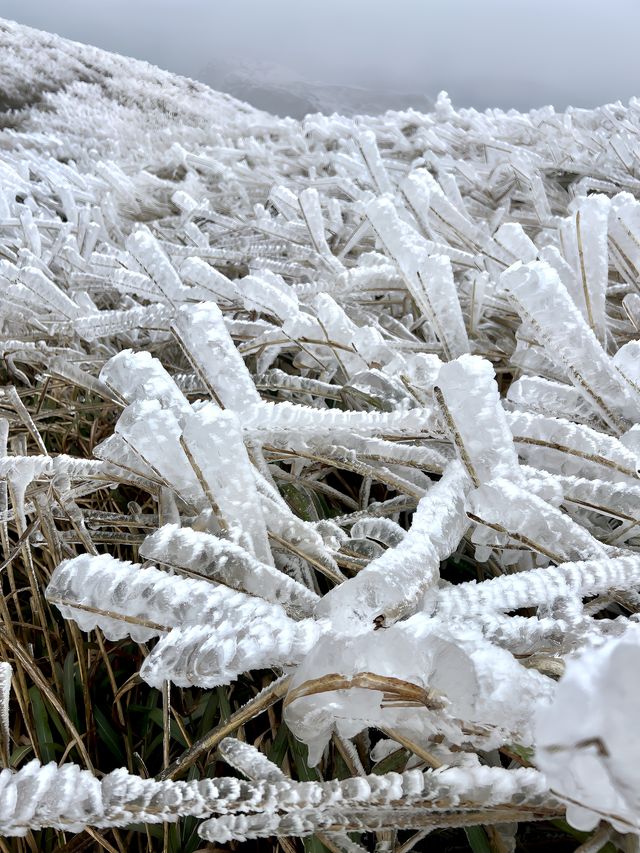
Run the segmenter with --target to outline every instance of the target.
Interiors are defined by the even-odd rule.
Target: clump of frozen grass
[[[378,849],[408,851],[427,831],[480,825],[502,847],[515,844],[510,824],[561,817],[605,840],[640,830],[633,740],[640,576],[639,475],[640,182],[633,153],[640,135],[639,103],[584,111],[515,113],[455,111],[443,93],[433,114],[399,113],[376,118],[309,117],[284,123],[171,78],[177,116],[163,115],[157,80],[146,66],[134,80],[119,59],[56,40],[61,75],[71,54],[110,75],[104,89],[79,84],[54,94],[0,135],[0,312],[7,383],[0,398],[0,534],[5,563],[2,648],[15,665],[15,696],[37,759],[21,767],[8,715],[10,671],[2,669],[2,833],[18,836],[47,826],[74,831],[154,823],[208,817],[198,832],[212,842],[313,834],[332,850],[363,849],[347,833],[376,832]],[[156,691],[158,738],[141,753],[124,699],[142,679]],[[91,673],[102,666],[120,731],[116,732],[92,694]],[[204,778],[204,761],[219,744],[223,758],[247,778]],[[0,37],[27,54],[41,36],[7,25]],[[165,825],[164,846],[192,850],[197,836],[169,835]],[[124,642],[138,671],[121,672],[117,652]],[[63,730],[66,743],[55,754],[48,730]],[[46,762],[66,757],[66,746],[82,764]],[[238,731],[261,750],[225,737]],[[64,641],[53,607],[68,620]],[[114,759],[127,768],[98,776]],[[201,778],[178,781],[192,767]]]
[[[637,674],[640,636],[636,625],[621,637],[610,640],[598,648],[570,660],[551,707],[541,708],[538,714],[536,738],[538,764],[544,771],[554,791],[567,802],[567,816],[572,825],[585,830],[594,829],[603,817],[621,833],[638,832],[638,817],[640,806],[638,801],[639,775],[638,740],[629,733],[629,721],[636,715],[639,704]],[[582,709],[578,716],[574,712],[576,708]]]

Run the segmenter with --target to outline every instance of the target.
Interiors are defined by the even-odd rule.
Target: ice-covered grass
[[[637,745],[640,558],[640,342],[640,104],[531,114],[455,110],[443,93],[431,115],[408,112],[356,118],[315,116],[282,121],[143,64],[0,22],[6,85],[0,139],[0,382],[0,544],[2,551],[0,650],[0,830],[18,850],[59,849],[72,831],[107,849],[195,851],[204,841],[254,843],[337,851],[450,849],[466,837],[473,850],[512,851],[529,843],[624,847],[640,830]]]

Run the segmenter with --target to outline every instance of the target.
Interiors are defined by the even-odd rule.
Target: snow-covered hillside
[[[248,115],[256,111],[196,81],[186,79],[139,60],[110,53],[101,49],[0,19],[0,48],[2,52],[2,89],[0,105],[1,110],[18,110],[18,118],[25,120],[27,112],[35,106],[55,112],[63,107],[60,98],[65,92],[72,93],[77,103],[90,102],[97,95],[124,106],[141,109],[148,113],[173,114],[183,123],[198,125],[205,121],[227,122],[238,112]]]
[[[66,731],[84,765],[30,763],[0,772],[0,832],[16,835],[45,826],[81,830],[202,817],[201,837],[213,842],[315,833],[331,850],[360,851],[375,832],[379,850],[410,850],[407,832],[483,825],[499,849],[514,850],[517,823],[566,817],[618,845],[620,832],[640,832],[640,757],[635,728],[639,706],[640,518],[640,102],[559,113],[456,110],[443,92],[430,114],[412,110],[365,117],[311,115],[283,120],[149,65],[0,21],[4,113],[0,114],[0,341],[7,385],[0,393],[0,507],[4,561],[21,561],[24,584],[7,580],[5,609],[23,640],[0,633],[19,688],[42,667],[51,680],[49,703],[64,721],[65,694],[49,650],[92,630],[99,644],[133,639],[145,653],[139,676],[164,696],[164,766],[157,780],[139,777],[139,763],[100,776],[73,721]],[[185,721],[177,723],[186,750],[169,737],[170,691],[226,686],[240,681],[266,686],[205,738],[191,745]],[[295,782],[267,757],[278,755],[266,723],[254,746],[226,737],[278,704],[290,733],[308,748],[308,761]],[[230,776],[176,781],[216,746],[246,782]],[[77,626],[69,635],[46,629],[49,608]],[[0,667],[0,709],[7,709],[11,670]],[[1,711],[5,759],[12,750],[9,716]],[[33,713],[22,700],[11,713]]]

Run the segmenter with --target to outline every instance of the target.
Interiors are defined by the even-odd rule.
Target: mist
[[[635,0],[613,0],[605,4],[589,0],[491,0],[481,3],[465,0],[396,0],[392,4],[371,0],[308,0],[304,3],[287,0],[236,0],[232,4],[205,0],[57,0],[0,0],[0,16],[150,62],[202,81],[272,111],[296,116],[318,109],[374,112],[391,107],[427,108],[441,89],[447,90],[456,106],[515,108],[525,110],[544,105],[589,107],[637,96],[640,65],[636,36],[640,30],[640,4]]]

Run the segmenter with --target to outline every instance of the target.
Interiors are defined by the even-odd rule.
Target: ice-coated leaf
[[[470,346],[461,310],[450,260],[446,255],[432,255],[422,261],[417,271],[417,276],[422,288],[413,294],[420,306],[426,306],[426,300],[430,300],[434,314],[437,318],[437,329],[441,329],[441,338],[448,358],[454,358],[470,350]]]
[[[318,192],[314,187],[309,187],[300,194],[298,199],[305,223],[309,231],[312,243],[318,252],[323,256],[330,268],[338,271],[342,271],[342,264],[333,256],[327,242],[321,206]]]
[[[444,619],[455,612],[468,616],[488,610],[512,611],[525,607],[533,607],[551,602],[557,599],[580,599],[616,589],[632,588],[640,584],[640,557],[633,555],[567,563],[542,570],[534,569],[512,575],[493,578],[478,584],[471,582],[448,587],[439,591],[435,612]]]
[[[267,537],[267,532],[255,481],[254,470],[242,439],[240,423],[234,412],[219,409],[215,404],[206,403],[199,406],[184,419],[181,443],[223,529],[229,537],[239,543],[262,562],[271,565],[273,561]]]
[[[357,138],[357,142],[368,170],[379,193],[383,194],[392,192],[392,186],[386,169],[383,163],[374,133],[368,129],[360,133]]]
[[[190,464],[180,441],[182,430],[176,417],[170,409],[163,409],[157,400],[140,400],[129,405],[123,412],[116,425],[116,432],[145,462],[180,498],[195,509],[202,509],[208,504],[204,490]]]
[[[296,293],[282,280],[267,271],[263,271],[262,274],[250,275],[242,279],[238,285],[238,289],[247,310],[257,311],[275,317],[282,322],[297,314],[298,310],[298,299]]]
[[[320,409],[284,402],[275,404],[262,402],[243,411],[242,429],[257,436],[273,433],[277,436],[289,431],[308,435],[332,433],[336,431],[353,432],[359,435],[372,435],[381,434],[397,436],[427,432],[434,427],[435,415],[433,410],[424,408],[414,408],[406,411],[382,412],[370,412],[346,411],[335,408],[331,409]]]
[[[175,525],[166,525],[145,539],[139,549],[141,556],[146,559],[206,576],[229,586],[280,604],[289,612],[309,615],[318,600],[318,595],[270,565],[259,561],[247,551],[238,545],[210,534],[188,528],[180,528]]]
[[[145,400],[157,400],[163,408],[169,409],[177,416],[190,410],[188,402],[159,360],[154,358],[147,352],[133,352],[129,350],[123,350],[108,361],[103,367],[100,373],[100,379],[123,400],[129,403]]]
[[[260,397],[239,353],[236,348],[225,326],[221,311],[214,302],[205,302],[195,306],[184,306],[178,311],[174,323],[174,328],[185,351],[215,400],[225,407],[235,411],[243,411],[246,407],[259,403]]]
[[[292,623],[281,606],[203,579],[179,577],[152,567],[145,568],[104,555],[94,556],[86,555],[62,562],[52,575],[46,595],[68,618],[73,618],[84,631],[100,626],[110,640],[129,636],[141,642],[167,633],[173,628],[204,626],[213,636],[219,627],[223,638],[228,630],[235,636],[247,631],[252,622],[260,622],[263,617],[275,628],[279,620],[284,625]]]
[[[396,547],[406,536],[406,531],[395,522],[389,519],[379,518],[364,518],[356,522],[351,529],[351,538],[366,537],[384,544],[389,547]]]
[[[551,697],[554,688],[544,676],[521,667],[509,653],[485,641],[478,632],[463,626],[447,627],[434,621],[430,624],[420,614],[381,631],[353,636],[328,634],[321,638],[294,674],[285,703],[285,720],[290,729],[309,746],[309,762],[316,764],[333,731],[344,737],[353,737],[368,726],[385,727],[402,731],[408,738],[420,741],[430,734],[441,733],[454,742],[464,739],[459,721],[476,724],[478,739],[488,745],[505,737],[505,729],[525,743],[532,741],[529,695],[536,695],[540,702]],[[517,690],[495,689],[495,670],[508,677],[512,685],[518,684]]]
[[[126,442],[124,438],[115,432],[94,448],[94,455],[99,459],[120,469],[120,476],[141,480],[143,478],[150,482],[159,483],[162,479],[160,474],[152,468],[150,464]]]
[[[406,284],[420,311],[430,324],[443,347],[447,358],[454,358],[470,349],[451,268],[450,262],[446,255],[435,254],[430,256],[427,242],[406,223],[401,220],[391,200],[385,197],[371,202],[367,207],[367,216],[389,254],[396,260]]]
[[[538,709],[536,716],[536,762],[547,777],[556,795],[567,801],[567,819],[572,826],[583,831],[593,830],[603,818],[621,833],[640,832],[638,788],[639,784],[639,745],[637,739],[627,736],[636,717],[639,699],[636,673],[640,659],[640,638],[638,627],[634,625],[620,637],[609,641],[597,649],[569,660],[565,674],[561,680],[552,704]]]
[[[21,268],[18,273],[19,281],[30,291],[43,302],[49,311],[57,312],[64,317],[70,319],[76,318],[82,313],[79,306],[38,268],[29,266]]]
[[[517,261],[527,262],[535,260],[538,254],[538,251],[535,245],[527,236],[522,227],[519,223],[503,223],[494,235],[493,239],[498,246],[504,250],[509,265]]]
[[[227,822],[218,816],[200,827],[201,837],[220,839],[217,834],[225,831],[224,840],[245,838],[248,827],[272,829],[274,820],[265,820],[275,803],[282,814],[275,824],[290,832],[296,826],[303,832],[311,814],[317,817],[309,822],[309,832],[327,823],[343,810],[371,807],[386,815],[390,802],[400,802],[405,806],[433,808],[435,803],[445,803],[450,807],[485,807],[521,803],[541,808],[557,805],[557,801],[547,793],[543,775],[534,769],[506,769],[478,766],[464,773],[458,768],[426,773],[417,770],[331,782],[298,783],[285,778],[249,783],[230,777],[176,782],[139,778],[122,768],[99,778],[75,764],[42,765],[35,759],[17,771],[5,769],[0,775],[2,790],[2,834],[12,836],[26,835],[27,830],[51,826],[73,832],[81,832],[88,824],[95,827],[126,826],[135,821],[158,823],[175,820],[180,816],[209,817],[213,814],[227,816]]]
[[[572,477],[557,476],[555,479],[558,486],[562,491],[566,505],[569,511],[574,507],[590,509],[607,516],[626,521],[640,521],[640,482],[637,486],[630,482],[611,483],[603,480]]]
[[[354,577],[334,589],[323,598],[316,609],[318,614],[330,618],[336,631],[350,632],[370,629],[377,619],[389,624],[415,610],[428,590],[438,583],[440,562],[454,551],[468,526],[465,510],[465,495],[471,485],[468,476],[459,462],[452,462],[439,482],[434,484],[418,504],[411,526],[405,537],[394,547],[387,550]]]
[[[613,363],[629,382],[638,389],[640,385],[640,341],[634,340],[628,342],[619,348],[613,357]]]
[[[447,198],[441,188],[427,169],[416,169],[408,174],[401,184],[400,189],[411,210],[427,233],[432,231],[442,234],[447,241],[451,241],[468,249],[476,250],[480,237],[477,227]]]
[[[537,376],[522,376],[510,385],[506,398],[510,402],[519,410],[526,410],[532,413],[552,417],[558,417],[593,425],[597,416],[590,404],[575,386],[557,382]]]
[[[231,737],[221,740],[218,750],[225,762],[241,772],[249,779],[263,779],[269,781],[283,781],[287,778],[285,773],[273,762],[267,759],[256,747]]]
[[[464,355],[453,362],[443,365],[438,374],[436,387],[442,401],[441,406],[446,425],[452,434],[452,438],[462,462],[476,485],[499,476],[508,476],[517,481],[519,477],[518,461],[507,419],[501,403],[493,369],[489,362],[477,356]]]
[[[606,554],[605,548],[577,523],[543,499],[534,494],[530,490],[505,479],[498,478],[480,486],[469,496],[469,512],[472,518],[486,527],[474,533],[473,541],[477,543],[496,540],[494,531],[498,531],[498,537],[507,548],[509,541],[523,542],[533,550],[557,562],[565,562],[578,559],[603,558]]]
[[[564,222],[560,230],[562,250],[566,259],[573,269],[574,282],[569,292],[573,300],[600,342],[604,344],[606,335],[606,321],[605,308],[608,272],[607,235],[610,203],[610,199],[604,195],[593,194],[577,202],[575,213]]]
[[[217,625],[201,624],[174,628],[158,642],[140,669],[140,675],[150,685],[159,689],[167,679],[179,687],[197,686],[208,688],[230,683],[243,673],[256,669],[292,667],[297,664],[315,644],[322,632],[323,625],[311,619],[296,622],[285,619],[281,613],[274,612],[271,618],[264,612],[258,618],[246,620],[235,612],[229,612],[226,620]]]
[[[207,263],[204,259],[197,257],[187,257],[179,267],[180,277],[198,291],[203,292],[203,300],[212,299],[216,302],[232,302],[238,299],[238,291],[236,285],[214,267]]]
[[[0,663],[0,728],[2,735],[3,755],[8,756],[10,749],[10,730],[9,707],[9,702],[11,691],[11,686],[13,671],[10,663],[4,661]]]
[[[320,338],[324,337],[340,346],[340,350],[335,350],[337,362],[343,367],[348,378],[361,371],[366,370],[369,365],[367,360],[359,353],[356,343],[358,328],[349,318],[341,307],[329,294],[320,294],[312,301],[318,317],[320,330]]]
[[[571,299],[555,271],[543,262],[533,262],[526,265],[514,265],[501,276],[500,285],[509,295],[521,316],[533,325],[535,334],[551,360],[564,370],[571,381],[588,400],[601,417],[615,430],[622,431],[625,419],[634,420],[640,417],[640,399],[636,391],[623,380]]]
[[[638,479],[638,461],[635,453],[624,445],[622,441],[606,433],[581,424],[574,423],[564,418],[553,418],[517,411],[506,412],[506,418],[519,454],[532,464],[556,473],[576,475],[593,472],[597,476],[603,476],[602,468],[606,468],[608,477],[614,482],[627,478]]]
[[[612,259],[619,271],[631,283],[637,282],[640,271],[640,203],[629,193],[620,193],[613,198],[609,210],[608,241]]]
[[[158,293],[171,304],[180,301],[186,289],[177,273],[159,242],[148,229],[140,229],[128,237],[126,243],[127,248],[141,269],[153,282]]]

